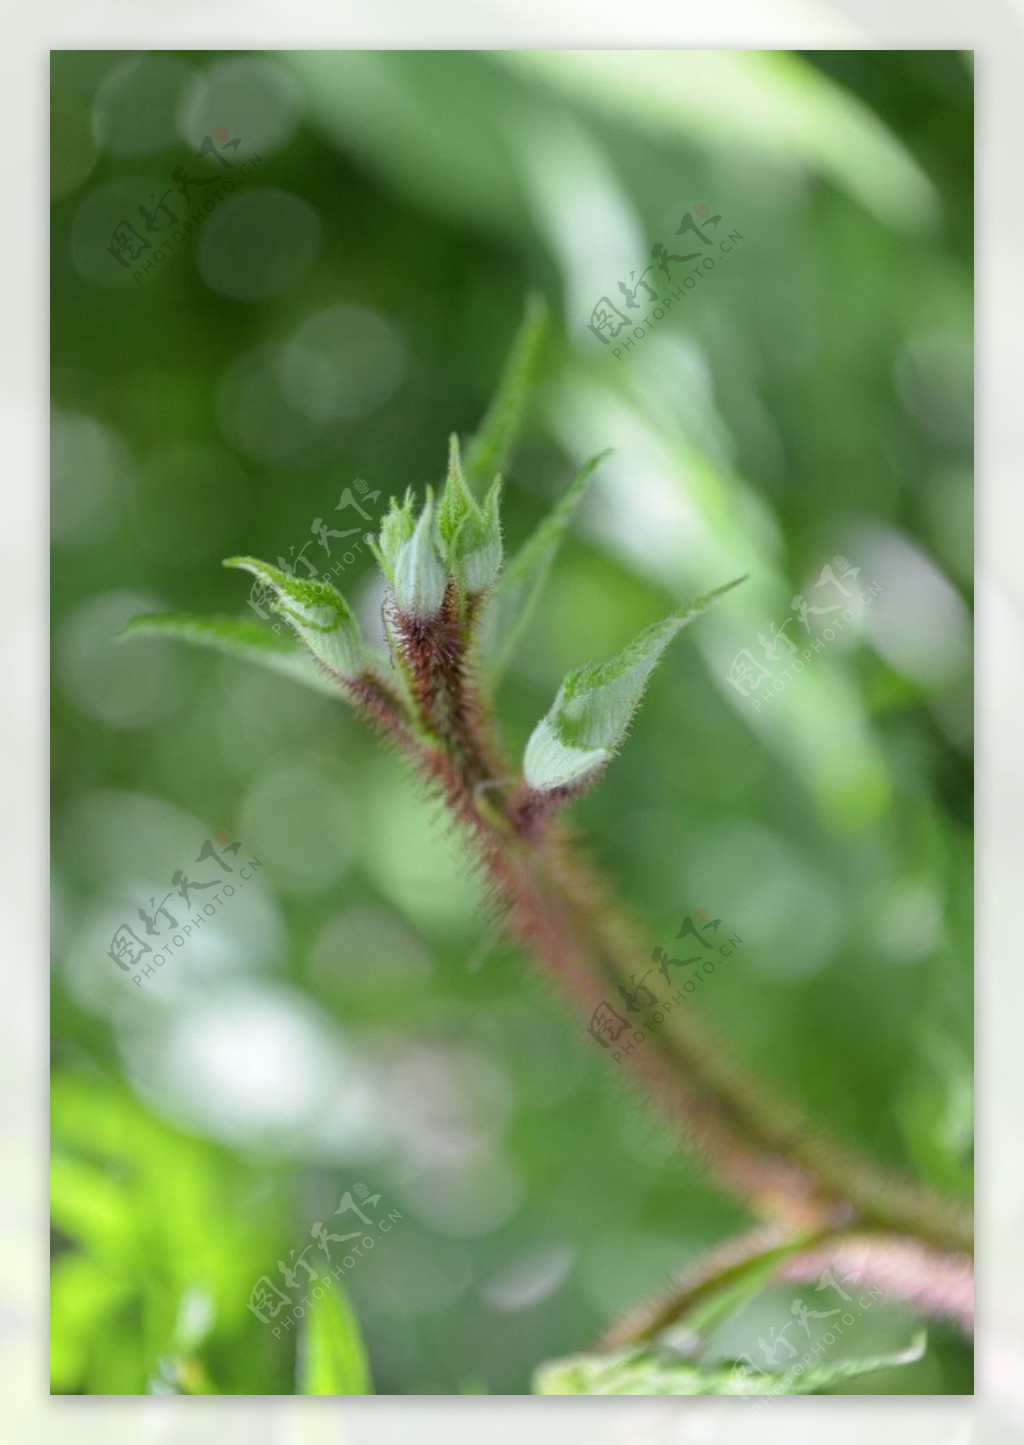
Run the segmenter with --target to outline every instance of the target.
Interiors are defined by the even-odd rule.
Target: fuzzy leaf
[[[406,535],[408,527],[404,512],[398,513],[394,534],[395,540],[392,547],[389,577],[397,606],[402,613],[416,617],[431,617],[440,610],[444,596],[447,579],[446,569],[438,553],[435,532],[435,504],[432,489],[427,487],[424,507],[410,534]],[[385,546],[385,532],[382,528],[382,552]]]
[[[415,499],[412,489],[408,488],[401,503],[392,495],[388,511],[382,519],[378,539],[369,545],[389,584],[393,587],[395,562],[401,549],[412,537],[415,527]]]
[[[299,681],[325,695],[337,697],[338,691],[305,653],[261,624],[227,617],[202,617],[185,614],[157,614],[140,616],[131,620],[119,634],[122,639],[135,636],[165,637],[197,645],[252,662]]]
[[[485,608],[480,624],[480,654],[483,665],[492,684],[497,680],[536,605],[556,554],[591,474],[609,452],[605,451],[589,459],[576,475],[566,492],[504,569]]]
[[[471,486],[486,487],[504,469],[521,425],[527,399],[538,372],[548,325],[548,309],[542,297],[532,294],[528,299],[525,317],[512,344],[499,384],[481,427],[470,443],[465,460],[465,474]]]
[[[534,1374],[533,1393],[541,1395],[678,1395],[763,1396],[812,1394],[854,1377],[919,1361],[926,1349],[926,1337],[920,1333],[905,1350],[861,1358],[847,1358],[811,1365],[795,1377],[791,1370],[765,1373],[742,1364],[705,1366],[680,1361],[667,1352],[654,1349],[636,1349],[601,1355],[578,1355],[544,1365]]]
[[[463,474],[457,437],[453,434],[450,440],[449,467],[438,515],[438,535],[442,553],[449,571],[455,574],[470,593],[482,593],[490,588],[498,574],[502,559],[502,543],[499,506],[501,480],[495,479],[481,506],[469,490]]]
[[[527,783],[538,792],[578,786],[611,758],[622,742],[648,680],[668,644],[682,628],[706,609],[716,598],[737,585],[741,578],[718,588],[645,630],[615,658],[603,664],[589,664],[571,673],[564,679],[552,708],[531,734],[524,756],[524,773]]]
[[[225,558],[224,566],[246,571],[273,591],[272,608],[286,619],[300,640],[331,675],[340,679],[353,679],[368,672],[370,660],[363,644],[360,628],[343,597],[329,584],[320,580],[300,579],[252,557]]]
[[[342,1288],[339,1284],[325,1291],[321,1297],[310,1301],[299,1342],[296,1371],[296,1393],[306,1395],[365,1395],[374,1393],[367,1358],[355,1314]]]
[[[438,533],[444,557],[451,563],[459,535],[470,518],[479,518],[479,508],[466,483],[461,463],[460,449],[457,436],[453,433],[449,440],[449,461],[445,484],[438,510]]]

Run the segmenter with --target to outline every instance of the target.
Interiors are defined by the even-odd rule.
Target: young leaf
[[[299,1338],[296,1366],[296,1393],[307,1395],[365,1395],[374,1393],[368,1361],[356,1318],[340,1283],[324,1292],[320,1299],[311,1299]]]
[[[569,674],[562,683],[552,708],[536,727],[527,744],[524,759],[525,782],[538,792],[578,786],[611,758],[622,741],[648,681],[663,652],[678,632],[708,607],[712,601],[745,579],[740,578],[716,589],[644,631],[615,658],[605,664],[590,664]]]
[[[118,635],[123,639],[135,636],[161,636],[194,644],[249,661],[299,681],[325,695],[337,697],[338,690],[305,653],[296,649],[293,644],[257,623],[226,617],[206,618],[184,614],[155,614],[133,618]]]
[[[438,552],[435,523],[435,504],[432,488],[426,490],[426,500],[418,521],[414,520],[414,500],[410,491],[401,505],[393,504],[382,525],[379,544],[375,549],[401,613],[420,618],[433,616],[441,609],[448,575]]]
[[[678,1395],[763,1396],[812,1394],[854,1377],[915,1362],[924,1356],[926,1340],[920,1333],[905,1350],[861,1358],[848,1358],[812,1364],[796,1373],[793,1369],[768,1374],[742,1364],[705,1366],[679,1361],[666,1352],[653,1349],[633,1349],[605,1355],[578,1355],[543,1365],[534,1376],[533,1393],[548,1395]]]
[[[320,580],[300,579],[252,557],[233,557],[224,560],[224,566],[247,571],[273,593],[272,608],[283,616],[317,661],[333,676],[343,679],[354,679],[366,673],[370,665],[358,624],[342,596],[329,584]]]
[[[587,483],[595,468],[609,453],[605,451],[589,459],[576,475],[567,491],[501,573],[484,610],[480,625],[480,654],[483,665],[492,683],[499,677],[537,602],[556,554]]]
[[[460,449],[457,436],[453,433],[449,440],[449,462],[445,484],[438,510],[438,533],[444,557],[451,567],[460,532],[471,517],[479,517],[479,508],[466,483],[461,463]]]
[[[465,458],[465,473],[470,485],[487,486],[504,469],[521,424],[527,398],[538,372],[548,325],[548,307],[541,296],[531,295],[528,299],[525,317],[514,340],[495,394],[480,429],[472,439]]]
[[[469,520],[461,535],[458,562],[459,575],[469,593],[480,594],[490,589],[499,573],[503,553],[500,514],[501,480],[496,477],[484,499],[478,518]]]
[[[503,558],[499,507],[500,479],[495,479],[481,507],[468,489],[462,470],[457,436],[453,434],[450,440],[449,469],[438,513],[438,532],[442,553],[449,571],[456,575],[470,593],[477,594],[489,590],[498,574]]]
[[[395,496],[391,497],[388,512],[382,517],[378,540],[370,542],[370,547],[389,585],[394,586],[394,567],[399,552],[412,537],[415,526],[415,499],[412,489],[408,488],[400,503]]]

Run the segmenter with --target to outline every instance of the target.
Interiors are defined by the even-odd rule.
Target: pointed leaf
[[[547,305],[540,295],[531,295],[528,299],[525,317],[513,342],[496,392],[481,427],[470,443],[465,459],[465,474],[471,486],[488,486],[505,467],[522,422],[526,401],[539,369],[548,323]]]
[[[904,1350],[862,1358],[848,1358],[814,1364],[794,1375],[792,1370],[766,1373],[742,1364],[704,1366],[680,1361],[668,1352],[651,1349],[628,1350],[606,1355],[579,1355],[546,1364],[536,1372],[533,1387],[534,1394],[559,1395],[683,1395],[759,1396],[811,1394],[854,1377],[915,1362],[923,1358],[927,1339],[921,1333]]]
[[[466,483],[462,467],[458,437],[453,433],[449,440],[449,462],[445,484],[438,509],[437,529],[444,556],[451,567],[459,533],[471,517],[479,518],[479,508]]]
[[[300,1335],[296,1366],[296,1393],[307,1395],[365,1395],[373,1393],[368,1361],[354,1311],[340,1284],[335,1282],[319,1299],[310,1299]]]
[[[567,675],[550,710],[528,740],[524,758],[524,773],[527,783],[539,792],[578,786],[610,759],[621,744],[648,680],[664,651],[675,635],[717,598],[745,579],[740,578],[716,589],[644,631],[615,658],[604,664],[590,664]]]
[[[438,535],[442,553],[449,571],[456,575],[468,592],[476,594],[488,591],[497,576],[502,562],[502,542],[499,505],[500,497],[500,479],[495,479],[481,506],[468,489],[462,470],[458,440],[454,433],[450,439],[449,469],[438,513]]]
[[[300,640],[324,669],[340,680],[353,679],[366,673],[370,665],[370,659],[363,644],[360,628],[345,600],[331,585],[321,580],[300,579],[253,557],[226,558],[223,565],[248,572],[273,592],[272,608],[286,619]]]
[[[156,614],[133,618],[120,633],[121,638],[140,636],[166,637],[200,646],[252,662],[299,681],[325,695],[338,697],[338,689],[316,666],[308,655],[261,624],[222,616],[208,618],[184,614]]]
[[[504,670],[513,649],[534,610],[556,554],[580,499],[592,473],[609,452],[605,451],[589,459],[576,475],[566,492],[500,574],[480,622],[480,654],[484,668],[493,685]]]
[[[393,587],[395,561],[401,549],[412,537],[415,526],[415,499],[412,489],[408,488],[403,499],[399,502],[395,496],[391,497],[388,511],[382,519],[378,538],[370,543],[371,549],[388,583]]]

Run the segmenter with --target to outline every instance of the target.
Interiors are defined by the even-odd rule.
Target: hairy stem
[[[879,1289],[887,1299],[908,1305],[929,1318],[949,1321],[968,1336],[972,1333],[974,1300],[972,1260],[966,1255],[939,1251],[912,1238],[850,1230],[794,1238],[777,1225],[766,1225],[733,1239],[686,1268],[666,1291],[630,1310],[607,1331],[598,1344],[599,1350],[617,1350],[646,1343],[673,1326],[691,1321],[717,1297],[762,1265],[758,1285],[779,1281],[819,1285],[827,1271],[836,1292],[849,1293],[845,1302],[865,1308],[864,1290]]]
[[[511,770],[492,740],[468,661],[473,610],[450,588],[440,613],[425,622],[394,618],[422,730],[431,740],[414,755],[477,851],[512,933],[532,951],[560,989],[591,1018],[601,1005],[613,999],[647,953],[641,931],[609,901],[610,892],[556,812],[560,800],[506,783]],[[936,1266],[936,1250],[971,1251],[971,1220],[956,1206],[908,1182],[888,1177],[824,1140],[798,1116],[771,1101],[733,1065],[705,1022],[680,998],[680,1007],[658,1006],[664,1017],[646,1033],[641,1047],[614,1049],[617,1067],[656,1096],[682,1126],[688,1145],[699,1152],[709,1173],[759,1215],[784,1225],[790,1249],[795,1237],[831,1237],[853,1228],[910,1237],[922,1253],[907,1256],[923,1268]]]

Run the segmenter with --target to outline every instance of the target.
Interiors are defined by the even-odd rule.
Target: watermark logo
[[[169,880],[175,892],[168,892],[158,904],[155,895],[150,898],[148,908],[140,906],[137,912],[146,937],[140,937],[131,925],[122,922],[112,937],[107,956],[141,988],[144,977],[152,977],[156,968],[162,967],[170,953],[184,948],[195,930],[199,930],[225,900],[235,895],[253,876],[251,869],[262,867],[261,861],[252,856],[236,870],[227,860],[228,854],[236,858],[241,845],[222,832],[216,832],[213,839],[205,840],[194,863],[215,863],[221,870],[221,876],[206,880],[194,880],[182,869],[176,869]],[[168,904],[176,896],[184,902],[186,912],[193,906],[191,894],[218,888],[212,899],[204,899],[200,910],[186,923],[179,923],[176,913],[180,910],[176,902],[174,914]],[[223,876],[229,874],[238,882],[226,882]],[[159,945],[147,943],[147,939],[159,939]]]
[[[632,271],[628,282],[619,280],[618,290],[625,312],[607,295],[600,298],[592,310],[588,328],[603,345],[609,345],[623,333],[631,333],[612,350],[617,360],[643,338],[656,322],[662,321],[676,300],[684,300],[716,267],[715,249],[721,255],[729,254],[743,238],[739,230],[720,235],[717,229],[722,221],[721,214],[712,215],[706,205],[698,204],[684,214],[674,236],[686,236],[688,241],[671,243],[676,249],[670,251],[663,242],[656,242],[651,250],[652,262],[641,272]],[[639,312],[646,308],[647,312],[642,321],[627,315],[626,311]],[[685,245],[698,243],[702,249],[684,254]],[[684,275],[677,269],[695,261],[699,263]],[[655,270],[655,285],[646,278]],[[659,294],[674,285],[672,293]]]
[[[758,633],[758,641],[763,653],[764,663],[748,648],[742,649],[733,660],[727,678],[741,696],[749,698],[756,712],[782,692],[793,675],[802,672],[814,653],[822,651],[849,622],[853,622],[882,590],[880,584],[870,584],[863,590],[847,585],[858,582],[861,569],[852,565],[839,554],[823,567],[818,579],[810,590],[816,593],[827,587],[835,587],[836,593],[826,593],[818,600],[824,602],[839,593],[843,600],[826,605],[815,605],[798,592],[792,599],[793,614],[780,626],[771,623],[768,633]],[[802,625],[806,633],[815,638],[809,647],[803,648],[786,632],[792,623],[794,632]],[[812,627],[812,617],[829,617],[829,622],[817,636]]]
[[[114,262],[126,270],[138,265],[132,274],[137,284],[164,261],[215,208],[218,201],[236,190],[235,179],[224,174],[229,171],[239,178],[246,178],[263,162],[260,156],[253,154],[239,162],[237,155],[241,140],[220,126],[204,138],[194,161],[211,159],[221,170],[211,175],[190,175],[184,165],[176,165],[170,175],[168,188],[158,197],[155,192],[135,207],[143,229],[125,216],[115,224],[107,249]],[[211,196],[208,189],[211,185],[217,188]],[[229,150],[235,157],[234,161],[228,158]]]
[[[386,1215],[378,1208],[381,1198],[379,1193],[371,1195],[364,1184],[359,1183],[343,1194],[334,1215],[353,1214],[363,1227],[347,1233],[335,1234],[321,1221],[314,1222],[310,1230],[312,1241],[297,1255],[292,1248],[288,1261],[278,1260],[277,1264],[284,1291],[265,1274],[259,1278],[250,1291],[247,1307],[261,1323],[269,1324],[289,1310],[273,1328],[273,1334],[278,1337],[304,1316],[312,1298],[317,1300],[341,1277],[355,1267],[356,1260],[375,1247],[377,1236],[387,1234],[402,1216],[398,1210],[389,1210]],[[331,1269],[331,1243],[343,1245],[352,1240],[359,1240],[344,1255],[340,1263]],[[304,1257],[315,1246],[324,1254],[326,1264],[314,1256],[315,1265]],[[300,1291],[307,1291],[297,1304],[294,1298]],[[363,1208],[377,1210],[372,1218]]]
[[[743,943],[740,936],[724,928],[720,918],[712,918],[706,909],[700,908],[685,917],[668,951],[659,946],[652,951],[651,962],[657,965],[657,969],[647,969],[638,982],[633,974],[628,985],[618,984],[620,1004],[628,1014],[643,1015],[631,1021],[621,1016],[607,999],[602,1000],[594,1011],[587,1032],[603,1049],[610,1049],[612,1058],[618,1063],[647,1041],[663,1024],[674,1006],[683,1003],[715,969],[719,960],[731,958]],[[646,981],[655,972],[664,980],[664,987],[676,993],[660,997]],[[692,970],[685,978],[672,970]]]
[[[822,1270],[814,1293],[829,1289],[839,1296],[842,1303],[834,1308],[820,1310],[809,1308],[801,1297],[793,1301],[789,1310],[794,1317],[781,1328],[773,1324],[767,1339],[759,1335],[757,1343],[766,1365],[775,1368],[785,1366],[784,1375],[773,1374],[762,1397],[746,1397],[748,1403],[767,1404],[771,1400],[791,1393],[793,1386],[806,1370],[819,1363],[826,1352],[855,1320],[854,1307],[865,1313],[884,1293],[880,1287],[872,1286],[855,1301],[845,1287],[859,1285],[860,1271],[845,1271],[838,1263]],[[765,1373],[763,1366],[756,1363],[748,1353],[738,1357],[734,1372],[748,1376],[752,1373]],[[808,1348],[812,1331],[811,1321],[832,1320],[812,1348]],[[794,1326],[803,1331],[803,1341],[798,1334],[796,1345],[787,1335]]]
[[[358,542],[351,544],[340,561],[328,569],[318,557],[324,570],[319,572],[312,560],[305,555],[307,549],[318,542],[330,560],[331,554],[329,538],[343,540],[359,533],[360,527],[342,530],[330,529],[321,517],[313,519],[310,530],[314,539],[306,542],[296,554],[294,544],[289,550],[289,557],[277,556],[277,567],[287,575],[298,578],[297,567],[301,562],[303,569],[301,580],[323,580],[333,575],[338,575],[354,562],[358,552],[373,540],[373,534],[367,531]],[[367,524],[374,520],[357,499],[356,492],[367,503],[375,502],[381,494],[379,489],[369,492],[367,482],[361,478],[355,480],[353,486],[344,489],[334,510],[340,511],[353,507]],[[276,589],[264,580],[257,578],[253,582],[247,601],[248,606],[263,620],[269,620]],[[282,632],[282,623],[273,623],[275,632]]]

